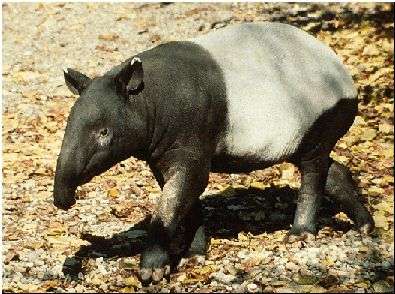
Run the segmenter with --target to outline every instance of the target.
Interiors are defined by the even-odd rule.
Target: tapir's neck
[[[140,126],[138,133],[140,144],[133,155],[135,157],[143,160],[150,161],[158,156],[158,151],[168,147],[164,141],[167,131],[167,122],[168,117],[161,115],[160,106],[160,93],[153,93],[155,88],[145,89],[141,95],[139,95],[141,99],[132,103],[133,111],[136,120]]]
[[[126,131],[125,138],[122,139],[125,141],[124,147],[125,146],[126,157],[132,156],[141,159],[145,159],[150,156],[147,151],[150,144],[151,123],[152,115],[150,109],[147,108],[145,97],[141,94],[135,96],[131,96],[125,110],[126,117],[125,121],[126,127]]]

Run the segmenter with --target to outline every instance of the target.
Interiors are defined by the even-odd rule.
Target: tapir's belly
[[[206,49],[221,68],[226,86],[227,114],[226,125],[220,135],[216,152],[216,162],[220,163],[221,158],[233,159],[242,165],[249,162],[272,163],[288,157],[295,153],[304,136],[322,114],[333,107],[342,99],[355,99],[356,93],[352,80],[335,54],[328,47],[301,30],[286,25],[268,23],[264,24],[252,24],[236,26],[199,38],[194,41]]]

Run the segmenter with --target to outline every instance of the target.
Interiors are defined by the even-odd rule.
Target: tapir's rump
[[[228,113],[226,130],[223,135],[223,144],[218,151],[224,148],[232,155],[237,156],[254,155],[262,160],[275,161],[292,154],[297,148],[306,132],[323,112],[335,106],[340,99],[356,99],[357,94],[350,76],[335,53],[327,46],[305,32],[289,25],[274,23],[263,23],[261,24],[245,24],[232,26],[191,40],[206,49],[221,68],[226,87]]]

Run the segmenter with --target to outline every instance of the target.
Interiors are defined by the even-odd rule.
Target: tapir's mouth
[[[85,169],[79,178],[77,185],[80,186],[91,181],[95,175],[93,172],[90,172],[90,173]]]
[[[67,210],[71,208],[76,202],[75,197],[75,193],[76,187],[60,187],[56,185],[55,184],[54,191],[54,205],[58,208],[65,210]]]
[[[71,208],[76,202],[75,198],[74,197],[70,200],[64,201],[65,200],[60,200],[57,198],[54,199],[54,205],[58,208],[63,210],[67,210]]]

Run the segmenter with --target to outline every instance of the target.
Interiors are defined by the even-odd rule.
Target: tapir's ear
[[[65,68],[63,69],[64,73],[64,76],[66,84],[72,93],[78,95],[86,88],[91,80],[90,78],[83,74],[75,70],[69,68]]]
[[[119,92],[126,97],[128,97],[131,95],[137,95],[143,90],[144,86],[143,78],[144,74],[143,71],[142,62],[139,57],[135,57],[130,61],[126,62],[123,66],[120,71],[115,78]]]

